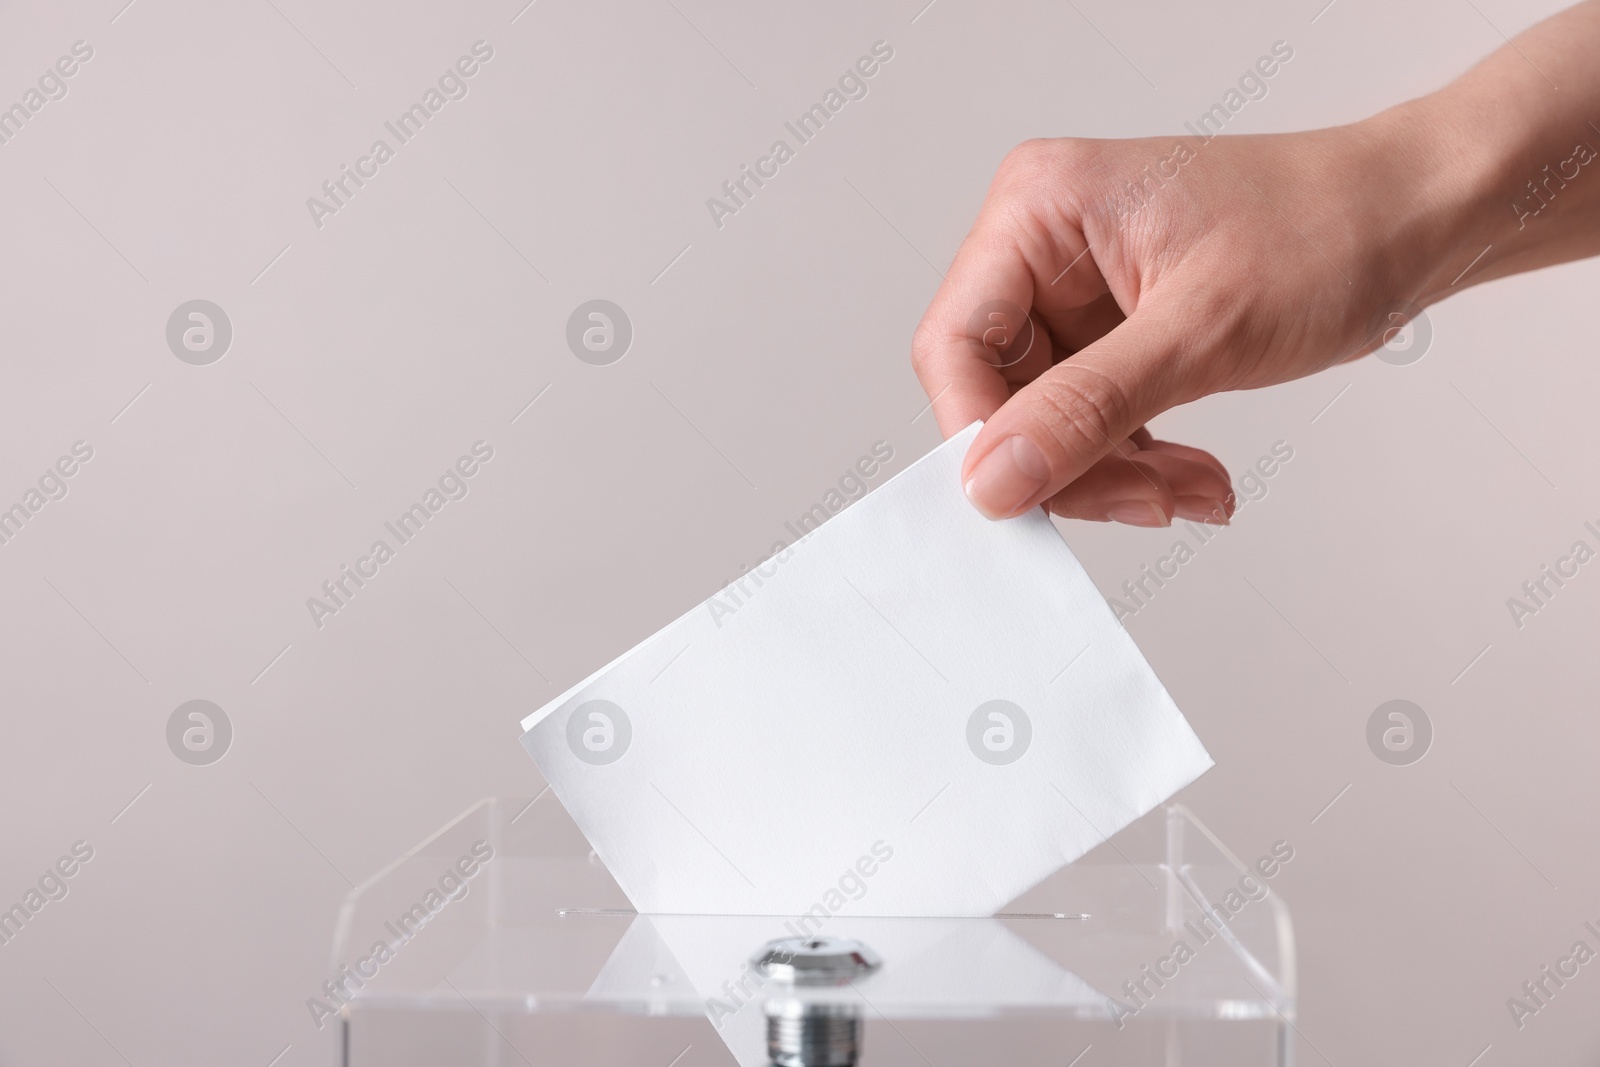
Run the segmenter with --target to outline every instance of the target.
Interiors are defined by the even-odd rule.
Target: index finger
[[[1087,253],[1089,248],[1078,227],[1059,215],[1048,222],[1030,216],[1039,191],[1036,182],[1019,183],[1009,157],[918,327],[913,339],[912,362],[945,438],[978,420],[988,420],[1007,400],[1018,371],[1030,379],[1051,366],[1051,337],[1026,338],[1032,344],[1025,363],[1011,367],[1010,362],[1021,358],[1014,348],[985,348],[985,333],[992,319],[984,310],[1002,313],[1013,329],[1022,332],[1022,317],[1030,315],[1048,331],[1051,321],[1091,302],[1108,291]]]

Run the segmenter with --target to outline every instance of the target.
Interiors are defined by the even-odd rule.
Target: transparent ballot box
[[[1109,1065],[1291,1065],[1296,1006],[1293,937],[1287,909],[1259,871],[1238,861],[1186,808],[1158,808],[989,919],[638,915],[552,793],[540,798],[484,800],[349,894],[338,915],[329,980],[310,1005],[321,1023],[339,1026],[345,1067],[619,1065],[634,1067],[815,1067],[992,1064],[1105,1067]]]

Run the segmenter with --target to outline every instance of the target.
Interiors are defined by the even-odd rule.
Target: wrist
[[[1472,104],[1456,98],[1452,87],[1389,109],[1356,125],[1365,141],[1385,207],[1380,216],[1375,267],[1392,299],[1424,306],[1444,298],[1505,252],[1507,222],[1516,225],[1505,199],[1513,163],[1527,150],[1514,142],[1514,134],[1486,133]]]
[[[1427,305],[1475,283],[1600,253],[1600,178],[1600,131],[1590,110],[1600,91],[1594,66],[1574,51],[1573,44],[1600,36],[1600,2],[1580,5],[1531,29],[1442,90],[1391,109],[1357,125],[1366,140],[1379,146],[1378,173],[1395,184],[1409,203],[1390,211],[1392,228],[1378,243],[1413,272],[1406,298]]]

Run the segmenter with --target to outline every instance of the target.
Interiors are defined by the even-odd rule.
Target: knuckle
[[[1019,143],[1008,151],[1002,163],[1002,167],[1018,167],[1027,166],[1038,162],[1047,149],[1049,142],[1044,138],[1030,138]]]
[[[935,328],[925,319],[916,328],[912,337],[910,359],[912,367],[919,375],[930,369],[932,359],[938,347],[938,339]]]
[[[1090,139],[1061,137],[1057,138],[1035,138],[1024,141],[1012,148],[1003,159],[997,173],[998,183],[1005,186],[1044,187],[1066,192],[1075,184],[1101,177],[1106,170],[1105,143]]]
[[[1037,186],[1050,178],[1059,167],[1061,154],[1058,143],[1046,138],[1034,138],[1022,142],[1010,150],[1003,159],[997,174],[998,183],[1008,186]]]
[[[1022,142],[1006,153],[991,185],[988,199],[998,231],[1016,240],[1056,231],[1064,224],[1073,225],[1084,209],[1086,193],[1097,185],[1099,147],[1097,142],[1070,138],[1038,138]]]
[[[1040,398],[1050,433],[1065,449],[1095,456],[1114,447],[1131,421],[1132,405],[1123,386],[1101,373],[1086,367],[1073,367],[1068,363],[1061,366],[1062,373],[1041,380]]]

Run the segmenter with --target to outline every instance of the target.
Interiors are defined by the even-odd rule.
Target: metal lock
[[[765,1001],[769,1058],[773,1067],[857,1067],[861,1045],[861,1011],[857,1005],[812,1002],[778,995]],[[756,972],[779,984],[795,988],[842,986],[879,968],[882,959],[866,944],[850,938],[815,936],[783,938],[769,942],[751,959]]]

